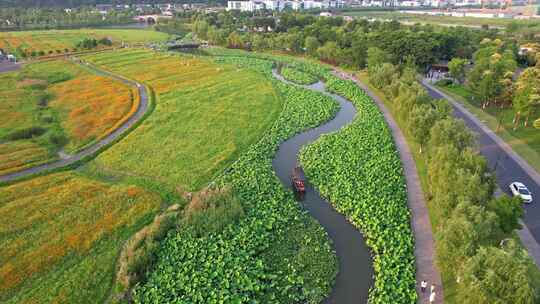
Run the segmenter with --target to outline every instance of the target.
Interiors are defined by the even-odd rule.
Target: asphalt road
[[[100,149],[114,141],[127,131],[141,119],[142,119],[149,107],[148,98],[148,93],[145,87],[136,82],[124,78],[92,66],[86,66],[97,74],[107,76],[126,84],[137,87],[139,92],[140,100],[139,106],[137,110],[127,121],[114,131],[103,139],[73,155],[67,155],[59,160],[33,167],[9,174],[0,176],[0,182],[6,182],[18,179],[30,175],[68,166],[84,158],[97,154]]]
[[[523,220],[537,242],[540,242],[540,184],[513,158],[510,155],[507,151],[497,144],[493,138],[467,115],[464,112],[464,110],[450,103],[454,109],[454,116],[463,120],[469,128],[477,134],[477,139],[481,154],[485,156],[489,165],[495,172],[498,185],[504,192],[510,195],[509,185],[511,182],[518,181],[524,183],[533,194],[533,202],[530,204],[524,204],[525,215]],[[429,87],[424,85],[424,86],[431,96],[438,99],[443,99],[443,96]]]
[[[6,60],[0,60],[0,73],[12,71],[19,69],[21,65],[17,63],[13,63]]]

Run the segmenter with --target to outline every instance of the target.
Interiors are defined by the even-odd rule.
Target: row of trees
[[[481,31],[464,28],[443,28],[435,30],[431,25],[405,26],[396,21],[386,22],[371,22],[361,19],[346,22],[343,18],[321,18],[299,13],[282,13],[278,17],[266,16],[256,16],[235,12],[223,12],[216,14],[192,16],[193,30],[199,37],[216,45],[257,50],[277,50],[306,55],[331,63],[346,65],[357,68],[364,68],[366,64],[367,50],[374,45],[387,53],[389,62],[396,64],[403,64],[406,57],[413,61],[422,69],[441,59],[449,59],[455,57],[468,57],[472,55],[480,41],[485,38],[493,38],[497,35],[495,31]]]
[[[57,8],[15,8],[12,7],[0,9],[0,30],[24,30],[39,29],[62,28],[74,28],[88,26],[110,25],[130,23],[134,21],[132,19],[136,12],[134,11],[111,11],[104,15],[100,13],[94,8],[88,7],[84,7],[68,10]]]
[[[515,130],[520,123],[523,116],[525,117],[524,126],[529,126],[530,116],[534,114],[540,104],[540,54],[535,66],[527,68],[516,78],[517,63],[513,44],[497,39],[484,39],[479,50],[473,55],[474,66],[466,73],[468,60],[460,58],[455,58],[450,61],[449,66],[451,76],[459,82],[463,83],[467,74],[466,83],[467,87],[473,92],[483,108],[491,106],[502,108],[511,106],[515,114],[513,121]],[[540,120],[536,123],[540,126]]]
[[[436,244],[436,262],[443,273],[457,281],[457,303],[535,303],[540,300],[539,273],[524,249],[512,239],[507,239],[515,230],[520,228],[519,219],[524,215],[520,200],[503,196],[499,198],[494,197],[495,184],[486,160],[477,151],[473,134],[469,131],[462,120],[457,120],[451,116],[451,108],[446,102],[433,100],[416,80],[416,70],[411,60],[400,67],[388,62],[388,55],[380,49],[370,48],[368,52],[370,82],[376,87],[384,90],[387,98],[392,101],[398,119],[421,148],[421,152],[427,164],[430,209],[437,213]]]

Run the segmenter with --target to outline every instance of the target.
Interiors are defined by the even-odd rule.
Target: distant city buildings
[[[342,0],[324,0],[320,1],[308,0],[299,0],[295,1],[287,0],[249,0],[245,1],[228,1],[227,10],[253,11],[260,10],[275,10],[280,11],[286,9],[298,10],[321,9],[341,8],[345,7],[345,2]]]

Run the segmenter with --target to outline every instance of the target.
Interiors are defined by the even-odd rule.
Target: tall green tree
[[[499,225],[501,229],[504,233],[510,233],[517,229],[521,229],[520,219],[523,217],[524,213],[521,199],[518,197],[510,197],[506,195],[501,196],[501,197],[494,199],[488,203],[488,208],[497,214],[499,221]]]
[[[306,53],[311,56],[316,56],[317,54],[317,50],[320,46],[320,43],[316,37],[312,36],[307,36],[309,37],[306,37],[304,44],[305,45]]]
[[[227,38],[227,46],[230,48],[241,48],[243,47],[243,43],[242,39],[239,34],[235,31],[233,32],[231,32]]]
[[[448,64],[448,65],[450,76],[457,80],[460,83],[462,83],[465,77],[465,68],[468,61],[466,59],[458,58],[453,58]]]
[[[539,297],[539,284],[537,275],[533,273],[533,267],[536,267],[528,256],[526,251],[512,240],[508,240],[502,248],[490,246],[486,246],[479,248],[476,254],[470,257],[461,269],[459,277],[458,290],[459,303],[468,304],[504,304],[508,303],[519,304],[529,304],[538,303]]]
[[[533,111],[540,103],[540,69],[533,67],[524,70],[520,76],[516,83],[514,96],[512,104],[515,112],[514,123],[514,129],[517,129],[522,114],[525,114],[526,118],[525,123],[525,127],[528,127],[529,118]]]
[[[441,270],[445,273],[456,275],[462,270],[466,261],[475,254],[479,247],[483,245],[492,245],[495,241],[495,237],[498,233],[497,226],[497,216],[492,212],[487,210],[481,206],[477,206],[468,202],[462,202],[455,209],[436,234],[437,241],[438,246],[437,251],[437,263]]]
[[[372,47],[367,49],[367,60],[368,70],[371,75],[378,67],[379,67],[384,63],[388,61],[388,56],[384,51],[379,48],[375,47]]]
[[[422,153],[423,148],[429,140],[430,131],[432,127],[435,123],[438,117],[438,113],[436,111],[431,105],[427,104],[422,104],[418,105],[414,105],[412,110],[410,114],[408,126],[409,127],[409,131],[419,145],[419,152]]]

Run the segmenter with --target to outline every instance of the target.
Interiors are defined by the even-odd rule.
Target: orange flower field
[[[104,137],[114,130],[135,112],[139,103],[138,93],[130,87],[118,81],[105,77],[88,74],[59,84],[51,87],[50,91],[54,94],[55,99],[49,104],[63,114],[61,126],[67,131],[70,141],[65,149],[69,151],[75,150],[93,141]]]
[[[79,42],[86,38],[100,39],[106,37],[112,39],[113,45],[120,46],[123,42],[131,44],[138,43],[143,43],[151,41],[163,41],[167,39],[167,34],[155,31],[120,29],[79,29],[75,30],[58,30],[36,31],[4,32],[0,32],[0,48],[14,53],[18,47],[23,48],[28,55],[33,51],[38,52],[43,51],[46,55],[50,52],[55,52],[58,50],[64,53],[66,48],[70,53],[75,48]]]
[[[68,303],[75,299],[79,302],[85,298],[88,303],[101,301],[106,295],[107,287],[113,278],[115,259],[124,240],[143,223],[149,221],[160,207],[160,197],[135,186],[111,185],[69,172],[65,172],[41,177],[0,188],[0,218],[5,219],[0,222],[0,291],[0,303],[38,303],[43,299],[58,302]],[[96,285],[104,285],[103,289],[95,289]]]
[[[17,141],[0,144],[0,175],[3,175],[22,170],[46,162],[50,159],[50,154],[47,149],[37,144],[30,141]]]
[[[0,74],[0,88],[5,94],[0,94],[0,114],[3,118],[0,122],[0,140],[5,139],[13,132],[37,127],[45,130],[43,135],[22,140],[7,140],[0,144],[0,175],[18,171],[56,158],[57,147],[51,147],[46,140],[52,131],[63,134],[68,141],[64,148],[68,152],[74,152],[110,134],[136,112],[139,104],[139,97],[136,89],[112,78],[96,75],[85,68],[67,60],[51,60],[24,65],[23,70]],[[45,105],[40,105],[40,99],[47,97]],[[59,74],[62,80],[57,80]]]

